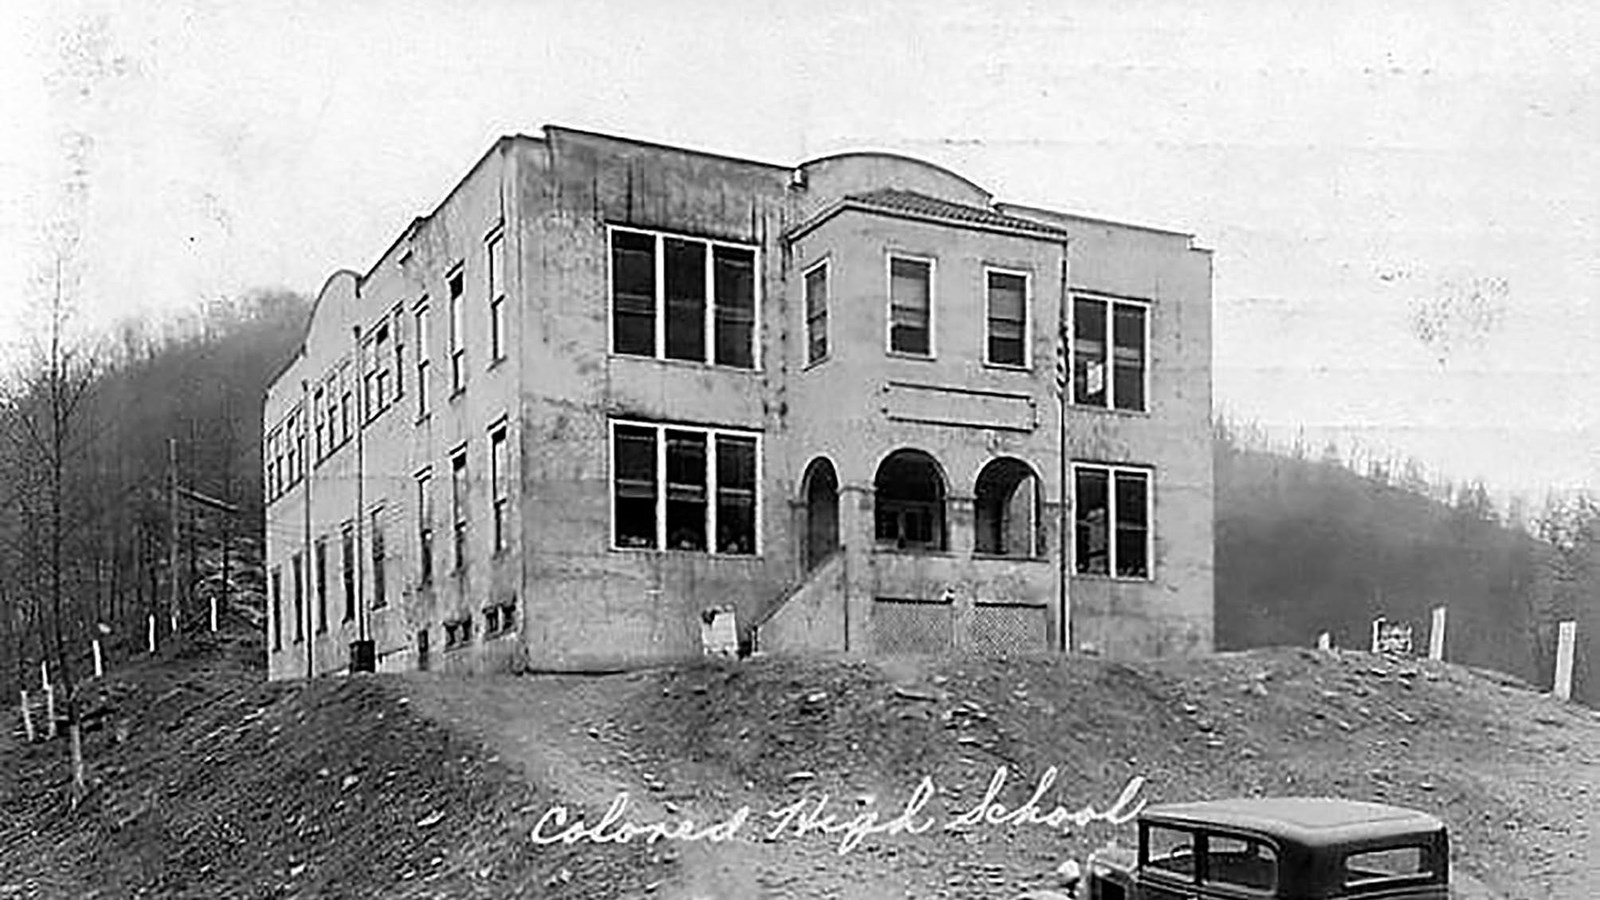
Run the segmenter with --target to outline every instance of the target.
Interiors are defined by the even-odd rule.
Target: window
[[[382,516],[384,510],[380,507],[370,513],[371,527],[371,551],[373,591],[372,608],[377,609],[385,607],[387,602],[385,564],[386,552]]]
[[[890,296],[889,351],[893,353],[932,357],[932,261],[890,256],[889,262],[889,290]]]
[[[274,568],[271,573],[271,598],[272,606],[271,615],[273,639],[273,651],[282,651],[282,599],[281,568]]]
[[[1076,404],[1129,411],[1147,411],[1147,304],[1080,296],[1073,299],[1073,397]]]
[[[428,319],[429,310],[425,302],[414,311],[417,349],[416,354],[417,415],[419,420],[428,416],[430,412],[430,387],[428,377],[430,366]]]
[[[484,633],[486,638],[491,638],[511,633],[515,627],[515,603],[508,601],[486,607],[484,611],[485,628]]]
[[[466,537],[467,519],[466,506],[468,486],[467,481],[467,459],[464,447],[457,450],[451,459],[452,475],[453,558],[453,568],[459,572],[464,569],[466,556]]]
[[[1141,855],[1144,866],[1177,877],[1186,882],[1194,882],[1197,876],[1197,837],[1190,831],[1153,825],[1147,827],[1141,837]]]
[[[1208,835],[1207,840],[1204,882],[1258,891],[1271,891],[1276,885],[1277,857],[1273,846],[1259,840],[1218,835]]]
[[[509,492],[507,482],[507,426],[503,423],[490,430],[490,474],[491,478],[493,546],[495,554],[506,550],[507,542]]]
[[[828,264],[824,262],[816,265],[805,273],[804,280],[807,346],[806,355],[806,364],[811,365],[826,359],[829,353],[828,332]]]
[[[944,550],[946,545],[945,528],[945,488],[943,478],[933,458],[917,450],[900,450],[891,454],[880,464],[875,479],[875,535],[879,545],[896,549]]]
[[[505,325],[504,316],[505,296],[502,271],[503,233],[497,231],[487,242],[487,275],[488,279],[490,356],[491,362],[502,360],[505,356]]]
[[[1151,577],[1150,554],[1150,470],[1138,468],[1074,464],[1074,505],[1076,512],[1076,536],[1075,545],[1076,573],[1083,575],[1112,575],[1119,578],[1146,579]]]
[[[1427,847],[1412,845],[1385,848],[1352,853],[1346,857],[1344,867],[1344,882],[1345,886],[1368,885],[1391,880],[1402,880],[1433,875],[1432,855]]]
[[[291,586],[295,618],[294,642],[299,643],[304,640],[304,618],[303,573],[304,564],[302,554],[297,553],[292,556],[292,582]]]
[[[457,266],[448,277],[450,316],[449,342],[450,352],[452,394],[464,391],[466,374],[465,363],[465,334],[464,277],[460,266]]]
[[[325,538],[319,538],[315,544],[314,559],[315,589],[315,598],[317,606],[317,633],[324,634],[328,631],[326,578],[327,570],[327,547]]]
[[[354,388],[349,372],[350,367],[348,361],[340,366],[338,374],[338,381],[341,398],[340,405],[340,436],[339,440],[341,444],[350,439],[352,435],[351,420],[355,412],[354,407],[355,403]]]
[[[444,622],[445,640],[445,650],[455,649],[469,645],[472,640],[472,618],[466,617]]]
[[[613,496],[614,546],[620,549],[666,549],[705,552],[713,548],[718,554],[755,555],[758,551],[757,510],[757,463],[759,446],[757,435],[711,429],[615,422],[613,426]]]
[[[403,312],[400,306],[396,306],[391,313],[393,332],[393,397],[396,401],[403,396],[404,368]]]
[[[303,445],[300,432],[299,409],[290,413],[285,426],[287,447],[287,469],[285,481],[282,486],[286,489],[299,481],[300,476],[301,456]]]
[[[755,248],[707,240],[620,229],[611,230],[612,344],[613,353],[705,362],[742,369],[754,368],[754,343],[756,316]]]
[[[356,578],[355,567],[355,538],[352,525],[347,523],[342,527],[341,538],[341,563],[344,609],[342,620],[347,623],[354,619],[355,609],[355,582]]]
[[[386,409],[393,398],[391,363],[391,332],[389,323],[385,321],[378,325],[371,340],[363,346],[363,382],[365,394],[365,420],[370,421]]]
[[[323,385],[318,384],[312,394],[312,417],[314,432],[314,459],[318,461],[322,460],[331,447],[327,439],[324,419],[326,406],[324,389]]]
[[[1028,276],[1024,273],[990,269],[986,271],[987,307],[987,331],[986,362],[993,365],[1024,368],[1029,365],[1027,308],[1028,304]]]
[[[419,583],[423,585],[431,584],[433,575],[433,508],[431,484],[431,469],[424,469],[416,475],[416,483],[418,518],[419,562]]]

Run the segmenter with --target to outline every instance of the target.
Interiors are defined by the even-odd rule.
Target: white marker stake
[[[99,639],[95,638],[92,642],[93,655],[95,670],[95,678],[103,677],[103,656],[101,643]]]
[[[148,616],[148,629],[147,636],[148,652],[152,654],[156,653],[156,621],[154,613]]]
[[[1317,646],[1318,650],[1323,651],[1331,651],[1332,647],[1331,642],[1331,635],[1327,632],[1323,632],[1318,635]]]
[[[55,698],[53,686],[46,686],[45,690],[46,704],[46,734],[48,739],[53,740],[56,738],[56,727]]]
[[[1576,622],[1570,620],[1559,623],[1554,690],[1556,696],[1564,700],[1570,700],[1571,694],[1574,658]]]
[[[1371,628],[1371,643],[1370,652],[1374,654],[1378,653],[1380,648],[1380,639],[1381,627],[1384,621],[1381,617],[1373,620]]]
[[[26,689],[20,691],[21,699],[21,711],[25,734],[28,743],[34,743],[37,738]]]
[[[48,691],[50,688],[50,679],[49,679],[47,663],[41,660],[40,667],[41,690]]]
[[[218,599],[214,592],[210,599],[209,612],[210,616],[209,621],[210,631],[214,633],[218,631]]]
[[[1430,633],[1429,654],[1429,659],[1436,661],[1443,661],[1444,657],[1446,626],[1446,607],[1438,606],[1433,609]]]

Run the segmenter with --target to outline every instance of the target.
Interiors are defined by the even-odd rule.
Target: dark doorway
[[[903,550],[942,551],[946,550],[945,507],[945,483],[937,463],[928,454],[914,450],[898,450],[888,456],[880,465],[875,480],[875,535],[879,546]]]
[[[804,475],[806,511],[806,520],[804,558],[806,570],[810,571],[819,565],[838,549],[839,528],[838,515],[838,483],[833,466],[827,459],[819,458],[811,462]]]

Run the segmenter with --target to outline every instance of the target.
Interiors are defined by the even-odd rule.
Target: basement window
[[[757,435],[720,429],[614,422],[612,448],[614,549],[666,549],[705,553],[712,549],[711,536],[715,536],[715,553],[731,555],[755,555],[758,551],[757,514],[757,464],[759,445]]]
[[[508,601],[486,607],[484,611],[484,618],[485,624],[484,633],[486,639],[502,636],[515,631],[515,603]]]
[[[699,362],[744,369],[755,368],[754,342],[756,321],[756,251],[752,246],[628,229],[610,230],[612,353]]]
[[[470,616],[444,622],[445,644],[445,650],[457,649],[471,644],[473,621]]]
[[[1128,579],[1147,579],[1151,576],[1150,555],[1150,485],[1152,474],[1149,469],[1074,463],[1075,553],[1075,571],[1081,575],[1097,575]]]

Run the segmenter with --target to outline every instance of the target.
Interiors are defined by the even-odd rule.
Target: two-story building
[[[707,611],[732,610],[744,640],[759,649],[867,653],[1092,649],[1111,655],[1161,655],[1210,650],[1212,613],[1210,256],[1183,234],[998,203],[984,189],[941,167],[892,154],[850,153],[784,167],[556,127],[500,139],[430,215],[415,220],[365,273],[335,272],[316,299],[303,347],[265,397],[269,670],[274,679],[344,670],[370,650],[377,668],[602,670],[698,656]]]

